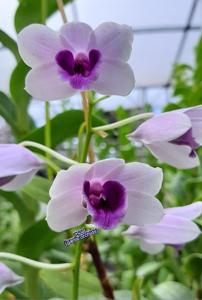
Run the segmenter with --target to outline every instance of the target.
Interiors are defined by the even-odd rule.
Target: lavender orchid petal
[[[38,24],[33,24],[24,28],[18,35],[18,46],[19,52],[25,63],[29,66],[33,68],[44,64],[54,62],[54,58],[58,51],[62,50],[63,46],[59,36],[56,32],[44,25]]]
[[[127,189],[129,191],[137,190],[144,191],[144,193],[149,194],[154,196],[155,195],[159,192],[162,185],[163,177],[163,173],[161,169],[159,168],[154,168],[148,165],[147,164],[134,162],[135,163],[128,163],[124,169],[120,176],[120,181],[124,183],[124,185]]]
[[[191,108],[185,109],[184,112],[190,119],[192,124],[192,127],[193,135],[197,143],[202,144],[202,105]]]
[[[169,215],[173,215],[186,218],[187,219],[192,220],[196,218],[202,214],[202,202],[198,201],[199,202],[192,203],[192,204],[180,207],[176,207],[170,208],[165,209],[166,214]]]
[[[73,23],[68,23],[62,26],[60,30],[60,34],[64,40],[64,44],[68,49],[70,44],[71,48],[70,50],[72,50],[74,54],[79,53],[83,53],[88,52],[92,49],[97,47],[96,39],[95,34],[92,28],[87,24],[81,22],[75,23],[77,22],[71,22]]]
[[[152,153],[155,157],[161,161],[165,162],[174,167],[181,169],[188,169],[193,168],[201,164],[198,157],[196,153],[194,157],[189,154],[192,153],[192,149],[188,146],[184,145],[179,146],[172,143],[166,142],[160,142],[152,144],[146,145],[147,147]]]
[[[130,133],[130,137],[136,139],[134,140],[139,140],[146,144],[151,144],[155,142],[160,142],[169,141],[174,139],[182,135],[188,130],[191,128],[191,122],[188,117],[184,114],[179,112],[170,112],[166,113],[163,113],[152,118],[146,121],[142,124],[131,134]]]
[[[117,57],[123,61],[127,61],[129,58],[132,50],[133,34],[133,29],[130,27],[126,25],[121,25],[111,22],[105,22],[99,26],[95,29],[95,33],[98,47],[101,51],[104,57],[109,59]]]
[[[35,155],[30,151],[20,145],[14,144],[0,144],[0,188],[8,191],[17,190],[30,181],[37,171],[42,168],[43,162]]]
[[[51,199],[48,204],[47,211],[47,222],[50,228],[56,232],[60,232],[65,230],[79,225],[83,223],[86,219],[88,214],[87,213],[86,209],[82,206],[83,200],[83,195],[81,190],[74,189],[74,190],[67,191],[66,193],[57,197]]]
[[[32,95],[33,97],[37,99],[47,101],[45,100],[50,100],[63,99],[71,96],[75,94],[76,90],[71,87],[69,83],[63,80],[61,80],[62,74],[61,75],[59,71],[57,65],[52,63],[53,64],[45,64],[31,70],[26,77],[25,86],[26,91]]]
[[[8,287],[14,286],[20,284],[24,281],[24,278],[16,274],[9,268],[4,264],[2,263],[0,263],[0,294]]]
[[[135,80],[134,76],[133,71],[129,65],[129,64],[122,62],[123,61],[113,60],[112,58],[109,60],[105,60],[100,64],[99,69],[99,75],[96,80],[92,83],[92,89],[94,89],[100,93],[106,95],[118,95],[125,96],[129,94],[131,92],[135,85]]]
[[[124,224],[133,225],[138,225],[140,226],[146,224],[154,224],[160,221],[162,218],[164,214],[163,212],[163,208],[160,202],[153,196],[146,194],[142,192],[136,191],[130,192],[129,190],[128,195],[128,208],[126,213],[122,220],[123,225]]]

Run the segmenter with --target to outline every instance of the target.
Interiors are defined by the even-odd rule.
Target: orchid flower
[[[186,243],[191,241],[197,238],[201,233],[199,228],[192,220],[196,218],[202,214],[202,202],[195,202],[195,203],[188,205],[180,207],[169,208],[165,209],[165,214],[161,221],[158,224],[142,226],[130,226],[123,234],[132,238],[139,240],[141,250],[151,254],[155,254],[160,252],[164,250],[165,245],[171,245],[177,248],[181,247]]]
[[[31,180],[38,170],[42,168],[43,162],[35,155],[32,152],[20,145],[14,144],[0,144],[0,189],[7,191],[12,191],[16,190],[20,188]]]
[[[44,25],[38,24],[33,24],[26,27],[18,34],[18,46],[20,55],[26,64],[32,68],[26,78],[25,89],[34,97],[41,100],[55,100],[70,97],[79,90],[95,90],[101,94],[110,95],[126,95],[130,93],[134,87],[134,74],[127,62],[131,53],[133,38],[133,31],[131,27],[110,22],[103,23],[94,30],[88,24],[77,22],[79,23],[69,23],[62,26],[59,32],[56,32]]]
[[[2,263],[0,263],[0,294],[8,287],[14,286],[20,284],[24,281],[24,278],[16,274],[9,268],[4,264]]]
[[[47,212],[47,221],[50,228],[59,232],[74,227],[83,223],[89,214],[92,218],[93,225],[105,229],[111,229],[117,226],[119,223],[139,225],[152,224],[159,222],[163,216],[163,209],[161,204],[155,197],[161,188],[163,176],[161,168],[154,168],[142,163],[130,163],[126,164],[122,159],[108,159],[96,162],[91,165],[87,164],[80,164],[72,166],[67,170],[63,170],[58,173],[50,189],[50,195],[51,199],[48,205]]]
[[[158,159],[169,164],[170,165],[180,169],[187,169],[195,167],[200,164],[196,151],[202,143],[202,106],[197,106],[186,109],[177,110],[160,114],[142,123],[133,133],[129,135],[133,140],[142,142],[152,153]]]

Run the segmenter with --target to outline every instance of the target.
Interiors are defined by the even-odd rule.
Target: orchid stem
[[[58,9],[60,12],[63,22],[63,23],[67,23],[68,22],[67,17],[65,13],[63,1],[61,0],[56,0],[58,8]]]
[[[122,120],[114,123],[102,126],[100,126],[92,128],[93,132],[106,131],[115,129],[129,124],[139,120],[153,117],[154,114],[152,113],[144,113],[142,114],[136,115]]]
[[[0,258],[2,258],[6,259],[20,262],[26,265],[30,266],[34,268],[40,269],[57,270],[63,270],[72,268],[72,264],[70,263],[57,264],[45,263],[39,262],[25,257],[10,253],[4,252],[0,252]]]
[[[41,144],[35,142],[29,141],[24,141],[19,144],[25,147],[31,147],[44,151],[44,152],[49,154],[50,156],[54,157],[59,160],[63,162],[68,164],[69,165],[73,165],[78,164],[78,162],[68,158],[49,148]]]

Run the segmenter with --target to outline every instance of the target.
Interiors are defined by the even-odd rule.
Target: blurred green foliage
[[[125,300],[202,300],[202,237],[187,245],[178,253],[168,246],[162,254],[151,256],[141,252],[137,242],[124,237],[120,234],[126,226],[120,226],[112,231],[100,231],[97,239],[102,257],[116,292],[116,299]],[[46,262],[58,263],[71,262],[75,249],[75,244],[69,248],[63,247],[63,241],[71,232],[56,234],[49,229],[45,220],[45,205],[49,199],[48,193],[50,185],[45,172],[41,172],[26,186],[18,193],[0,191],[0,251],[8,251]],[[164,185],[158,197],[166,207],[172,206],[185,205],[202,199],[202,172],[201,168],[185,171],[179,171],[155,160],[146,149],[136,148],[126,136],[139,124],[131,124],[112,132],[105,138],[95,135],[94,140],[95,153],[98,159],[109,157],[121,157],[128,162],[137,160],[162,167],[164,172]],[[29,68],[20,60],[16,42],[0,29],[0,42],[11,51],[16,59],[16,66],[11,76],[10,83],[10,94],[6,95],[0,91],[0,114],[11,128],[12,132],[12,138],[17,141],[28,140],[43,143],[44,139],[44,126],[37,128],[28,111],[31,98],[24,90],[24,81]],[[64,272],[41,270],[39,273],[32,269],[24,267],[18,263],[5,262],[19,274],[28,276],[24,284],[20,286],[11,288],[0,296],[0,300],[11,299],[30,299],[30,286],[34,283],[36,291],[37,299],[49,299],[54,298],[71,299],[72,275],[70,271]],[[195,66],[190,66],[182,64],[174,66],[173,75],[173,94],[179,98],[179,102],[166,106],[165,111],[190,106],[202,104],[202,38],[195,49]],[[78,110],[65,110],[51,120],[53,147],[65,151],[69,157],[76,157],[78,143],[76,138],[79,128],[83,121],[83,113]],[[83,253],[81,268],[81,283],[80,290],[81,300],[102,299],[100,286],[89,254]],[[20,0],[15,17],[15,27],[18,33],[23,27],[35,22],[41,22],[41,0]],[[120,106],[116,111],[107,113],[99,109],[95,112],[93,121],[95,125],[99,125],[123,119],[139,112],[139,110],[127,111]],[[56,11],[55,0],[48,0],[48,16]],[[198,218],[198,224],[202,227],[202,218]]]

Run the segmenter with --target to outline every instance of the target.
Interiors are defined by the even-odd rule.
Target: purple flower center
[[[68,79],[73,88],[79,89],[82,88],[87,88],[90,82],[91,82],[96,79],[97,75],[95,71],[98,64],[100,62],[101,54],[98,50],[94,49],[92,49],[89,53],[88,55],[87,55],[83,53],[79,53],[74,57],[72,52],[68,50],[63,50],[57,53],[56,57],[55,58],[58,65],[60,66],[61,70],[60,74],[61,74],[63,79]]]
[[[189,155],[191,157],[196,157],[196,153],[195,150],[200,146],[195,140],[193,136],[192,129],[191,127],[186,133],[176,139],[175,139],[169,142],[177,145],[184,145],[189,146],[191,147],[191,151]]]
[[[110,180],[102,184],[97,181],[93,182],[85,181],[83,186],[84,194],[85,198],[84,205],[87,209],[93,218],[93,222],[98,226],[105,229],[111,229],[115,227],[120,221],[123,216],[124,216],[126,208],[126,196],[125,189],[119,182]]]

